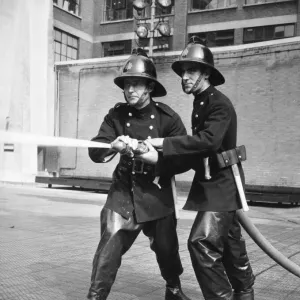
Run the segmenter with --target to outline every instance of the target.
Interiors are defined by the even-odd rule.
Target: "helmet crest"
[[[202,40],[196,36],[192,36],[189,41],[186,47],[182,52],[178,60],[173,63],[172,66],[173,71],[180,76],[182,76],[182,68],[185,63],[189,62],[193,62],[197,67],[197,65],[206,67],[210,68],[211,72],[209,79],[210,83],[215,86],[223,84],[225,80],[223,76],[214,66],[214,60],[213,55],[210,49],[206,46],[206,42]]]

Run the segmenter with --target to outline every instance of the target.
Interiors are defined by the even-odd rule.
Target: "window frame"
[[[125,2],[123,6],[124,7],[119,7],[115,8],[113,7],[114,3],[115,0],[105,0],[104,8],[103,11],[102,22],[112,22],[129,20],[133,19],[133,8],[132,1],[128,0],[120,0]],[[121,16],[125,14],[125,17]]]
[[[188,34],[188,38],[189,38],[194,35],[195,35],[204,40],[207,41],[207,46],[210,48],[218,47],[231,46],[235,44],[235,29],[227,29],[225,30],[220,30],[207,32],[191,33]],[[213,40],[211,39],[210,38],[209,40],[208,35],[215,35],[214,40],[215,41],[233,40],[231,41],[233,42],[228,44],[226,43],[225,45],[223,44],[220,45],[220,42],[215,42],[215,44],[212,44],[209,42]],[[228,34],[226,37],[226,31]],[[222,36],[222,34],[225,34],[225,35]]]
[[[172,44],[172,36],[158,36],[160,37],[155,37],[153,43],[153,53],[158,52],[173,51],[171,50]],[[139,39],[138,43],[138,47],[140,47],[144,49],[147,53],[149,52],[149,48],[150,38],[146,37],[148,38]],[[167,43],[168,47],[164,47]]]
[[[189,5],[189,12],[203,12],[211,10],[216,10],[225,9],[236,8],[237,6],[237,1],[239,0],[201,0],[204,2],[208,2],[203,8],[199,7],[200,8],[194,8],[194,2],[200,5],[201,2],[198,0],[190,0]],[[218,4],[214,7],[211,7],[210,3],[214,1],[218,2],[216,3]],[[219,2],[224,2],[224,6],[219,6]],[[233,4],[227,5],[226,4],[226,3],[230,3],[233,2]]]
[[[244,28],[243,31],[243,44],[254,43],[268,41],[282,39],[292,37],[294,37],[296,33],[296,24],[294,23],[289,23],[285,24],[276,24],[263,26]],[[275,32],[277,27],[283,27],[283,33],[284,33],[283,37],[276,37]],[[294,31],[292,35],[285,36],[286,29],[289,25],[294,27]],[[252,30],[254,31],[253,35],[253,39],[248,39],[250,38],[245,39],[247,29],[248,31]],[[259,31],[257,30],[262,30],[262,38],[257,40],[256,35],[256,31]],[[265,33],[272,28],[273,34],[273,38],[266,38],[266,35],[270,33],[271,32]]]
[[[79,57],[79,38],[69,33],[58,28],[54,27],[53,29],[54,55],[54,60],[55,62],[60,61],[64,61],[77,60]],[[57,44],[61,44],[58,46],[60,47],[59,52],[60,50],[59,54],[56,50],[57,50]],[[76,58],[73,58],[74,49],[76,52]],[[61,35],[60,41],[57,37],[57,33]],[[56,58],[58,54],[60,57],[59,61]],[[73,54],[69,55],[68,54],[70,50]],[[62,57],[64,57],[67,59],[62,60]],[[76,45],[74,44],[74,40],[76,41]],[[64,52],[63,48],[66,48]],[[63,40],[66,39],[65,41]],[[71,43],[70,41],[71,38]],[[65,55],[64,54],[65,51]]]
[[[109,57],[121,55],[126,55],[131,54],[132,48],[132,40],[122,40],[118,41],[114,41],[104,42],[102,44],[102,56],[105,57]],[[113,48],[112,46],[118,47],[118,44],[122,44],[123,42],[123,46],[124,50],[123,53],[113,53],[110,55],[106,55],[109,50],[109,48]],[[115,52],[119,51],[118,49],[116,50],[110,50]],[[130,48],[129,46],[130,44]]]
[[[54,5],[59,8],[75,16],[80,17],[80,8],[81,0],[53,0],[53,5]],[[74,12],[65,7],[65,3],[69,2],[69,7],[71,3],[75,4],[75,8]]]

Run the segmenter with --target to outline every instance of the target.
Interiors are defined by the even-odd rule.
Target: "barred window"
[[[230,30],[225,30],[219,31],[207,32],[195,33],[189,34],[189,38],[195,35],[202,39],[202,40],[206,41],[208,47],[216,47],[233,45],[234,43],[234,30],[232,29]]]
[[[295,25],[293,24],[282,24],[282,25],[260,26],[262,27],[245,28],[244,31],[243,42],[245,43],[249,43],[258,42],[277,39],[285,38],[295,36]]]
[[[79,14],[79,0],[53,0],[53,3],[64,10],[65,10],[78,16]]]
[[[56,28],[54,28],[54,60],[57,61],[63,61],[76,60],[78,57],[78,38]]]
[[[190,10],[201,10],[218,9],[222,8],[233,7],[237,6],[237,1],[235,0],[191,0],[191,3]]]
[[[130,40],[123,40],[125,41],[120,41],[108,42],[102,43],[103,51],[104,56],[114,56],[127,54],[131,54],[132,45],[132,41]]]

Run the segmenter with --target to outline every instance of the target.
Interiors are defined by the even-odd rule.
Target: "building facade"
[[[197,35],[206,40],[209,47],[216,47],[245,44],[292,37],[300,35],[300,0],[172,0],[170,6],[164,8],[160,3],[165,1],[155,0],[155,16],[154,20],[156,28],[154,32],[153,51],[177,51],[183,49],[190,35]],[[60,61],[130,54],[133,47],[139,46],[149,50],[150,30],[146,38],[138,38],[136,31],[139,24],[144,24],[150,29],[150,18],[151,8],[149,4],[145,9],[138,11],[133,8],[133,0],[53,0],[54,12],[54,24],[55,60]],[[170,27],[170,36],[162,36],[157,29],[158,25],[164,23]],[[152,0],[141,0],[140,3],[147,2],[151,4]]]

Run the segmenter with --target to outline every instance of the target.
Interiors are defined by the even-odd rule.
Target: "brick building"
[[[156,29],[154,33],[154,51],[176,51],[182,49],[190,35],[198,35],[207,40],[208,46],[213,47],[236,45],[291,37],[300,35],[300,0],[171,0],[171,6],[164,8],[159,4],[160,0],[156,0],[155,24],[163,22],[170,26],[171,32],[170,36],[163,38]],[[132,0],[53,0],[54,10],[55,61],[60,61],[129,54],[132,48],[139,45],[147,49],[149,45],[149,38],[138,39],[136,33],[137,26],[141,23],[146,23],[149,29],[150,5],[139,13],[133,8]],[[151,0],[144,0],[140,2],[151,2]]]

